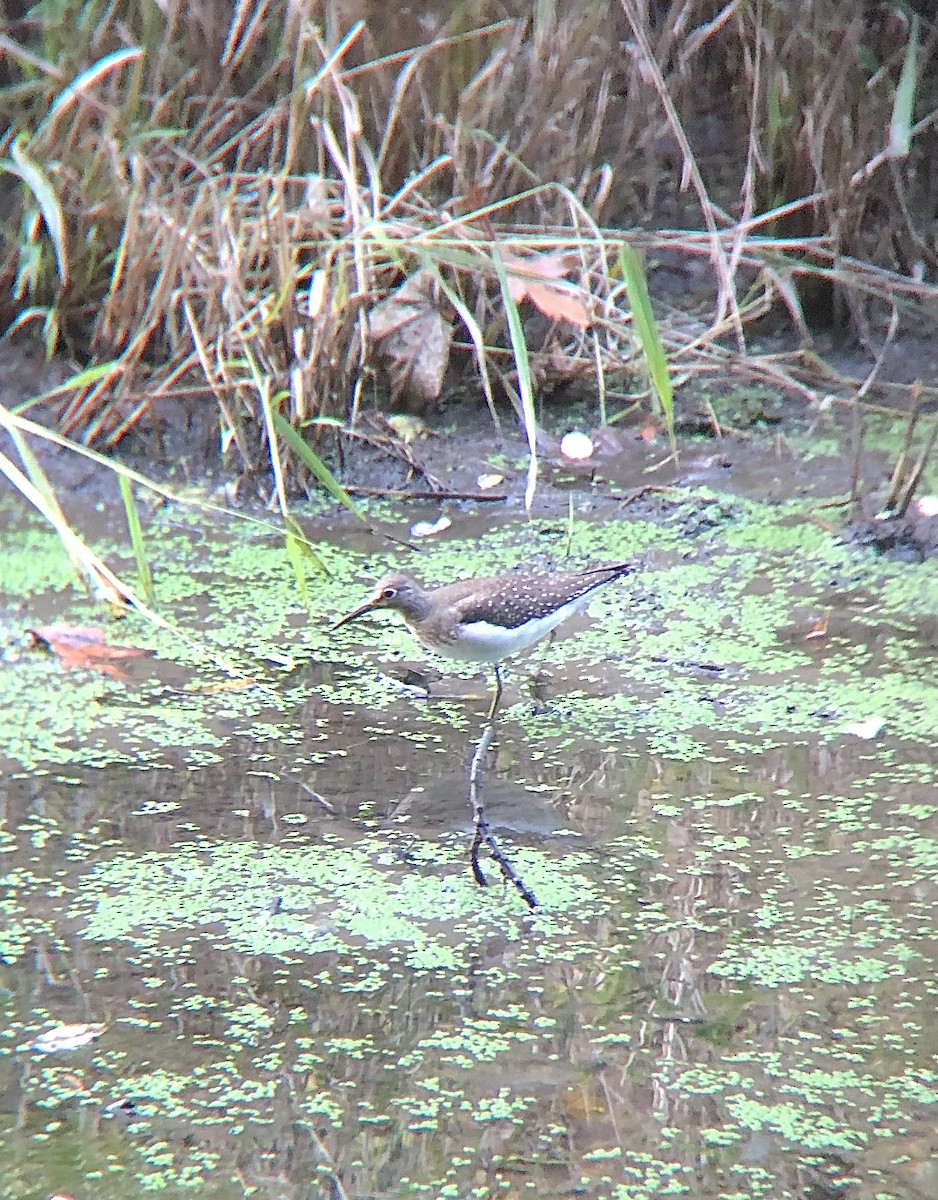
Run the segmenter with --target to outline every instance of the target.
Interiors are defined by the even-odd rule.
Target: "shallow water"
[[[149,530],[162,609],[199,647],[133,619],[107,626],[108,639],[156,651],[126,682],[61,667],[26,647],[21,633],[43,616],[84,623],[95,610],[68,587],[68,567],[45,533],[15,529],[6,544],[2,751],[9,768],[0,797],[4,881],[0,913],[0,1195],[286,1197],[662,1196],[927,1197],[938,1191],[938,935],[938,816],[933,572],[852,547],[793,508],[686,491],[626,516],[592,507],[576,527],[579,558],[639,558],[641,576],[602,593],[556,642],[514,662],[485,779],[486,810],[499,844],[541,903],[533,914],[488,861],[489,888],[475,886],[468,864],[467,766],[487,708],[487,680],[440,662],[428,701],[394,681],[405,666],[431,666],[392,619],[330,631],[386,563],[323,548],[334,579],[307,578],[305,600],[271,532],[158,514]],[[558,516],[493,524],[480,543],[475,516],[426,554],[427,579],[501,568],[562,541],[565,522]],[[34,1040],[50,1027],[100,1024],[95,1041],[43,1053]],[[543,706],[528,698],[528,676],[537,669]],[[870,718],[885,724],[870,741],[855,729]]]

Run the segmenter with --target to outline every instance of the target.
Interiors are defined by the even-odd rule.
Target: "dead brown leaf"
[[[403,395],[428,407],[439,397],[448,364],[454,327],[443,317],[433,297],[434,275],[427,271],[418,271],[374,307],[368,315],[369,335],[376,344],[390,379],[392,405]]]
[[[117,664],[122,660],[128,660],[148,656],[152,651],[137,647],[108,645],[102,630],[96,627],[75,627],[64,625],[51,625],[28,631],[35,644],[54,654],[66,669],[83,669],[96,671],[122,681],[129,680],[129,675]]]
[[[232,691],[242,690],[256,686],[256,680],[249,677],[238,677],[238,678],[226,680],[216,683],[207,685],[199,689],[201,693],[208,695]]]
[[[564,320],[580,328],[588,328],[592,319],[589,309],[565,279],[569,268],[566,254],[543,254],[518,257],[502,249],[501,253],[508,277],[509,292],[517,305],[527,298],[550,320]]]

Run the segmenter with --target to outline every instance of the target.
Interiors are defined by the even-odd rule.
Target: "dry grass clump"
[[[935,211],[931,171],[938,106],[932,74],[936,29],[890,6],[745,0],[561,4],[559,0],[412,4],[408,9],[357,0],[149,5],[95,0],[34,9],[2,34],[5,191],[20,216],[0,247],[7,324],[41,323],[50,349],[63,339],[81,355],[112,361],[112,370],[80,389],[58,413],[60,429],[109,445],[174,392],[212,398],[221,415],[223,439],[247,470],[267,462],[278,416],[308,432],[356,413],[376,377],[387,377],[391,394],[430,403],[440,391],[454,339],[474,361],[491,405],[496,380],[531,426],[533,385],[587,376],[599,385],[602,415],[616,388],[642,394],[623,246],[682,263],[695,259],[713,276],[699,311],[658,309],[657,333],[676,375],[742,368],[787,387],[811,387],[808,358],[760,359],[746,353],[746,324],[782,304],[803,334],[809,317],[845,305],[856,328],[872,339],[883,314],[934,301],[935,250],[924,215]],[[677,229],[624,235],[615,227],[653,221],[664,210]],[[649,343],[641,339],[655,393],[664,404]]]
[[[745,99],[749,129],[747,159],[741,197],[744,215],[778,212],[778,219],[762,227],[783,239],[823,239],[822,268],[801,292],[810,320],[846,324],[847,310],[857,332],[866,338],[883,320],[883,303],[896,299],[889,286],[870,289],[867,281],[850,279],[854,259],[893,272],[910,284],[934,276],[938,263],[926,229],[937,198],[933,173],[924,167],[938,149],[938,84],[934,72],[938,28],[910,17],[900,6],[799,3],[763,2],[737,7],[740,93]]]

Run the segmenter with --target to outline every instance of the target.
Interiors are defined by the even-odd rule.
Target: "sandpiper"
[[[584,607],[595,590],[635,570],[630,563],[601,564],[574,572],[510,573],[490,577],[466,579],[428,590],[407,574],[397,573],[384,578],[366,601],[336,623],[336,628],[380,608],[397,610],[419,642],[443,656],[462,661],[494,664],[497,687],[488,716],[491,721],[503,692],[499,665],[504,659],[536,643],[565,620]]]

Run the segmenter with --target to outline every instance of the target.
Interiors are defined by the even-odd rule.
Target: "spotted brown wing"
[[[474,590],[458,602],[460,624],[468,624],[481,621],[514,629],[528,621],[547,616],[565,604],[574,602],[599,587],[628,573],[633,569],[630,564],[616,564],[575,573],[535,575],[519,574],[486,581],[476,580]]]

